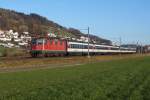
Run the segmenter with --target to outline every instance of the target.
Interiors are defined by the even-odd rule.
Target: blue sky
[[[125,43],[136,43],[138,42],[144,44],[150,44],[150,0],[0,0],[0,8],[5,8],[14,10],[28,14],[31,13],[37,13],[48,18],[50,20],[67,27],[73,27],[79,29],[87,28],[89,25],[90,29],[90,33],[95,34],[99,36],[104,38],[109,39],[116,41],[118,41],[119,37],[121,37],[124,44]],[[82,31],[85,32],[87,31]]]

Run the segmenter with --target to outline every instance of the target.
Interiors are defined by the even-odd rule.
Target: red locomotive
[[[50,56],[64,56],[67,52],[67,41],[62,39],[52,38],[33,38],[31,44],[31,53],[32,57],[35,57],[41,55],[43,56],[44,54],[45,57]]]

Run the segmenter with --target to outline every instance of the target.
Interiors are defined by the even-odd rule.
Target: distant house
[[[29,42],[27,41],[31,41],[31,37],[29,33],[27,32],[23,32],[20,37],[22,40],[23,41],[27,43]]]
[[[19,35],[18,32],[14,32],[16,33],[12,33],[14,39],[18,39]]]

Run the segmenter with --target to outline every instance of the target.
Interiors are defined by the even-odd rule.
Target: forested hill
[[[52,21],[51,21],[44,17],[34,13],[29,14],[29,15],[22,13],[11,10],[0,8],[0,29],[3,30],[9,30],[11,29],[20,33],[24,32],[28,32],[32,34],[38,34],[50,32],[55,33],[61,33],[70,37],[80,38],[78,37],[82,36],[86,36],[86,35],[82,33],[78,30],[73,28],[67,28],[60,25]],[[91,38],[96,38],[97,42],[102,43],[111,44],[111,41],[97,37],[97,36],[90,35]]]

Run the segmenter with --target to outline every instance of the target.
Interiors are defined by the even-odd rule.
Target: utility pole
[[[44,44],[44,33],[42,33],[42,50],[44,50],[45,49]]]
[[[140,54],[139,45],[137,40],[137,53]]]
[[[89,47],[89,40],[90,42],[89,35],[89,26],[88,28],[88,58],[90,58]]]
[[[121,56],[121,48],[122,40],[120,36],[119,41],[120,48],[119,46],[120,54]]]
[[[42,44],[42,50],[46,49],[45,48],[44,46],[45,42],[44,44],[45,40],[43,37]]]
[[[143,46],[141,42],[141,54],[143,54]]]
[[[87,30],[88,32],[88,58],[90,58],[90,45],[89,47],[90,41],[90,35],[89,37],[90,33],[90,28],[89,27],[86,29],[79,29],[82,30]]]

